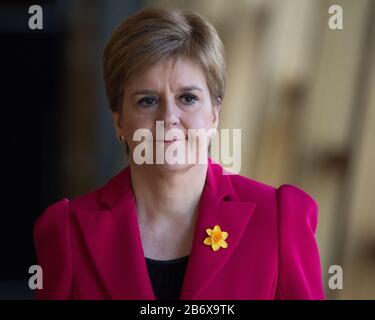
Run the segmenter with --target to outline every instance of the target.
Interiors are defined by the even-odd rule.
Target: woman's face
[[[152,133],[153,163],[156,162],[155,149],[163,143],[165,150],[173,144],[182,143],[188,149],[192,147],[188,140],[188,129],[202,129],[206,131],[217,128],[220,105],[212,103],[205,76],[199,65],[190,59],[180,57],[176,60],[168,59],[151,67],[144,72],[131,78],[124,91],[122,109],[122,113],[113,113],[117,134],[124,136],[129,148],[131,158],[136,147],[142,141],[133,141],[133,135],[139,129],[147,129]],[[184,136],[182,140],[167,143],[164,135],[161,142],[156,134],[157,128],[156,121],[163,121],[164,133],[171,129],[179,129]],[[171,165],[166,163],[161,166],[165,169],[176,169],[190,165]]]

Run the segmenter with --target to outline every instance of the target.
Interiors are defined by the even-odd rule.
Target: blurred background
[[[36,219],[48,205],[64,197],[72,198],[101,186],[126,165],[125,151],[117,141],[106,99],[101,67],[102,51],[113,29],[125,18],[145,6],[154,5],[192,9],[205,16],[215,25],[225,46],[227,61],[227,92],[222,110],[220,128],[242,128],[242,165],[241,174],[277,187],[284,183],[299,185],[319,202],[319,222],[317,235],[321,256],[326,296],[330,299],[375,299],[375,117],[375,1],[371,0],[189,0],[150,1],[122,0],[63,0],[57,1],[2,1],[0,5],[1,125],[3,150],[1,154],[2,182],[2,215],[0,225],[0,299],[32,299],[34,294],[28,287],[28,268],[36,262],[31,230]],[[43,10],[43,30],[29,30],[28,25],[30,4],[40,4]],[[330,30],[328,9],[333,3],[343,8],[343,30]],[[331,290],[328,286],[330,265],[340,265],[343,269],[343,290]]]

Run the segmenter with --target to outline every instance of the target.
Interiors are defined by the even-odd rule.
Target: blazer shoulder
[[[315,232],[317,227],[318,217],[318,204],[312,196],[302,189],[296,186],[287,184],[283,184],[277,189],[278,211],[278,241],[279,253],[278,257],[279,271],[278,282],[275,299],[324,299],[324,294],[318,244],[315,238]]]
[[[313,196],[308,193],[304,190],[297,186],[289,184],[282,184],[282,185],[278,187],[278,191],[279,197],[289,200],[297,201],[301,203],[303,203],[308,206],[318,207],[318,203]]]
[[[37,235],[49,233],[50,229],[55,229],[55,227],[64,224],[68,217],[69,205],[69,201],[66,197],[62,199],[49,205],[36,220],[34,226],[34,235]]]
[[[318,203],[314,198],[300,187],[290,184],[283,184],[277,187],[246,177],[238,174],[230,174],[229,178],[234,189],[240,200],[254,200],[252,201],[272,200],[283,206],[291,207],[293,205],[307,208],[316,209],[318,208]]]
[[[230,176],[231,183],[237,195],[241,200],[258,202],[264,200],[268,202],[275,199],[275,194],[277,190],[276,188],[270,185],[264,183],[241,175],[235,174]]]
[[[85,193],[75,197],[70,200],[70,205],[72,209],[79,208],[85,209],[88,210],[98,210],[100,209],[100,205],[99,200],[100,194],[104,187],[102,186],[93,189]]]
[[[289,223],[294,225],[298,225],[298,223],[307,223],[315,233],[318,221],[318,212],[319,208],[318,203],[311,195],[302,189],[296,186],[288,184],[282,184],[277,190],[277,197],[279,213],[280,217],[278,218],[282,221],[285,221]]]
[[[100,187],[77,196],[71,199],[65,197],[49,205],[42,213],[37,219],[34,225],[34,229],[44,229],[52,225],[57,225],[61,224],[64,220],[69,220],[70,213],[74,213],[74,208],[81,208],[90,210],[95,210],[100,208],[98,201],[98,195],[102,187]]]
[[[63,198],[53,203],[48,206],[47,207],[37,219],[34,224],[40,225],[44,225],[48,223],[48,222],[52,220],[61,219],[61,216],[65,216],[67,214],[69,205],[69,199],[67,198]]]

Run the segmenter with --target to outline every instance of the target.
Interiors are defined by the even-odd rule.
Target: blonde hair
[[[223,45],[214,27],[204,18],[195,12],[166,8],[148,8],[138,12],[124,20],[114,31],[104,50],[103,57],[103,72],[107,95],[111,110],[117,112],[121,111],[123,93],[127,83],[135,74],[139,74],[147,68],[168,58],[175,58],[183,57],[190,58],[199,64],[204,72],[213,104],[219,103],[224,99],[225,85],[225,62]]]

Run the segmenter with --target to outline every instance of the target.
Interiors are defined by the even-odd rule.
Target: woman
[[[206,162],[140,163],[147,150],[137,153],[141,143],[151,148],[151,159],[155,159],[160,146],[180,146],[194,152],[188,131],[192,129],[215,130],[217,126],[225,87],[225,67],[222,44],[213,26],[200,16],[194,13],[168,9],[146,9],[128,18],[114,32],[104,51],[104,77],[110,107],[119,139],[127,148],[130,164],[104,186],[72,200],[63,199],[49,206],[35,224],[34,235],[38,260],[43,269],[43,289],[37,290],[36,298],[44,299],[323,299],[320,259],[314,235],[317,224],[317,203],[307,194],[296,186],[286,185],[275,188],[238,175],[224,174],[222,167],[208,158]],[[166,131],[179,130],[183,137],[157,135],[157,126],[160,122]],[[151,133],[143,139],[134,139],[139,129]],[[199,150],[208,148],[209,139],[199,141]]]

